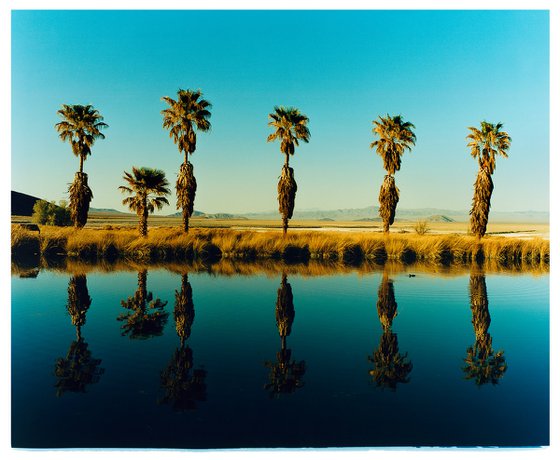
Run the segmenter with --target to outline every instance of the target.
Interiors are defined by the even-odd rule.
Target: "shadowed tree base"
[[[470,213],[470,232],[474,235],[480,238],[484,236],[486,232],[490,208],[490,202],[492,193],[494,188],[492,178],[486,167],[479,170],[474,186],[475,192],[474,190],[473,204]]]
[[[297,190],[297,185],[294,177],[294,173],[293,169],[285,164],[282,169],[282,173],[278,185],[278,193],[279,211],[282,216],[283,228],[283,233],[286,234],[288,227],[288,220],[292,218],[295,202],[295,197]]]
[[[69,193],[69,207],[71,214],[71,218],[75,227],[78,228],[83,228],[87,221],[90,203],[94,195],[88,185],[88,177],[86,173],[76,171],[74,181],[70,186],[68,191]]]
[[[184,232],[188,232],[189,226],[189,219],[192,215],[194,210],[194,203],[197,187],[197,183],[194,175],[193,166],[190,162],[181,164],[176,184],[177,200],[177,209],[182,209],[183,227]]]
[[[396,186],[394,177],[386,174],[380,190],[379,197],[380,208],[379,209],[379,214],[383,221],[383,229],[385,233],[389,232],[389,228],[394,222],[397,204],[399,200],[399,191]]]

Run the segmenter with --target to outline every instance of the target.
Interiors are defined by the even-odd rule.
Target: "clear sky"
[[[372,120],[387,113],[401,115],[416,126],[417,143],[412,152],[406,152],[395,180],[401,191],[400,208],[432,207],[461,210],[470,208],[477,165],[466,147],[467,126],[479,125],[482,120],[502,123],[512,139],[509,159],[498,158],[494,177],[493,211],[549,210],[549,15],[547,11],[12,11],[12,189],[50,200],[63,199],[79,163],[54,130],[60,104],[92,104],[106,118],[106,139],[97,141],[84,165],[94,196],[92,207],[124,210],[117,187],[123,183],[122,174],[134,165],[163,168],[173,187],[182,157],[162,126],[163,95],[175,97],[178,89],[200,89],[212,105],[212,132],[198,134],[197,149],[192,159],[198,184],[195,209],[207,212],[251,212],[277,209],[276,186],[283,160],[278,143],[265,142],[270,130],[267,117],[275,105],[294,105],[310,118],[311,143],[300,145],[291,161],[298,185],[296,209],[356,208],[375,205],[384,173],[381,158],[370,149]],[[174,196],[163,214],[175,212]]]

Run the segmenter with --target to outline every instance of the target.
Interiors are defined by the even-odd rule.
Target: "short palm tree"
[[[377,153],[383,160],[384,169],[388,172],[380,189],[379,200],[380,205],[379,212],[383,222],[384,232],[388,234],[390,225],[394,224],[394,220],[397,204],[399,200],[399,191],[395,184],[394,173],[400,169],[401,165],[401,157],[404,153],[405,149],[411,150],[413,145],[415,145],[416,137],[412,130],[415,126],[409,122],[405,122],[400,115],[394,116],[387,115],[386,117],[379,116],[379,120],[373,120],[373,134],[380,138],[371,143],[370,148],[375,148]]]
[[[298,109],[291,107],[286,108],[281,106],[276,106],[273,113],[269,114],[269,121],[268,125],[274,128],[274,132],[268,136],[267,142],[271,142],[275,140],[281,140],[280,150],[285,156],[285,160],[278,186],[278,191],[279,211],[282,216],[283,228],[283,234],[286,234],[288,226],[288,220],[292,217],[295,204],[295,197],[297,190],[297,185],[295,181],[293,168],[289,167],[289,156],[295,154],[295,146],[299,146],[299,140],[309,143],[310,132],[307,126],[309,121],[308,117],[300,113]]]
[[[471,155],[479,161],[479,170],[476,181],[474,185],[474,194],[472,207],[470,213],[470,232],[479,238],[485,236],[490,208],[490,201],[494,186],[491,176],[495,169],[496,154],[508,158],[507,151],[511,144],[511,139],[506,131],[502,131],[503,123],[494,124],[483,121],[480,128],[472,127],[467,128],[472,132],[466,138],[470,141],[467,145],[471,151]]]
[[[210,119],[211,115],[211,103],[204,99],[200,90],[195,91],[178,89],[177,100],[167,96],[162,98],[170,107],[162,110],[163,120],[163,127],[169,130],[169,134],[178,148],[180,153],[184,153],[184,161],[180,167],[176,185],[177,199],[177,209],[182,209],[183,225],[184,232],[188,232],[189,220],[194,210],[194,201],[196,193],[197,184],[194,176],[193,167],[189,160],[188,156],[193,154],[196,148],[196,130],[204,132],[209,131],[211,127]]]
[[[143,167],[140,168],[132,167],[132,174],[125,171],[123,177],[129,186],[120,186],[119,191],[133,195],[123,199],[123,204],[127,205],[131,210],[136,212],[139,218],[139,232],[142,237],[146,237],[148,232],[147,228],[148,214],[153,213],[156,208],[160,211],[164,204],[169,204],[166,197],[171,191],[166,187],[169,185],[164,172],[160,170]]]
[[[60,140],[71,143],[72,151],[80,160],[79,172],[75,173],[75,178],[69,189],[71,217],[76,228],[81,228],[86,224],[90,203],[93,196],[92,192],[88,185],[88,176],[83,171],[83,164],[88,155],[91,155],[91,149],[96,139],[105,139],[105,135],[100,131],[109,126],[103,120],[99,112],[90,105],[69,105],[63,104],[62,108],[56,112],[63,120],[55,125],[55,129],[59,132]]]

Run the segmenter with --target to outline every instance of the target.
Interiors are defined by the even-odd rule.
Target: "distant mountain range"
[[[362,208],[350,208],[331,210],[308,209],[294,211],[293,220],[340,221],[373,221],[377,222],[381,220],[376,205]],[[470,214],[467,210],[462,211],[433,208],[411,209],[403,209],[397,208],[396,215],[396,220],[405,221],[427,220],[434,222],[467,222]],[[549,213],[540,211],[527,211],[505,212],[491,210],[490,219],[494,222],[516,222],[549,223]],[[277,210],[270,211],[233,214],[227,213],[206,213],[195,210],[193,214],[195,217],[211,219],[242,219],[265,220],[276,220],[280,217]],[[31,216],[34,203],[40,198],[17,192],[12,190],[12,215]],[[90,208],[90,212],[118,214],[129,214],[110,208]],[[182,216],[179,211],[169,216]]]
[[[331,210],[294,210],[293,219],[304,220],[323,220],[346,221],[380,221],[379,212],[379,208],[375,206],[360,208],[354,208]],[[466,210],[462,211],[432,208],[410,209],[401,209],[397,207],[396,216],[396,220],[407,221],[426,220],[434,222],[466,222],[469,218],[469,212]],[[503,212],[491,210],[491,220],[495,222],[540,222],[545,223],[549,222],[549,213],[536,211]],[[278,211],[268,211],[270,212],[251,213],[241,214],[250,219],[278,219]]]

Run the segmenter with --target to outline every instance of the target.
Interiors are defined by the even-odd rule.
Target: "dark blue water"
[[[161,269],[140,272],[89,273],[85,276],[42,271],[37,278],[12,278],[12,442],[14,447],[41,448],[86,447],[131,448],[342,447],[409,446],[534,446],[549,445],[549,276],[466,273],[445,277],[419,273],[414,278],[402,273],[345,274],[313,277],[271,275],[226,277],[193,272],[186,277]]]

